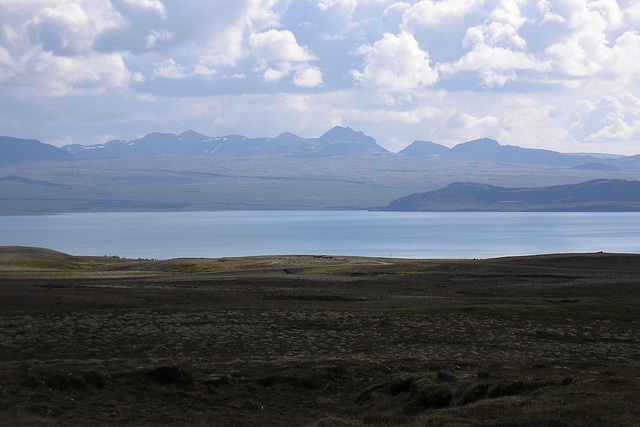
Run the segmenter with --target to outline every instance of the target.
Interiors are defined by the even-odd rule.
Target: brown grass
[[[16,425],[161,425],[636,425],[640,415],[640,335],[640,256],[605,254],[560,255],[482,260],[406,260],[312,257],[270,257],[149,261],[94,257],[79,257],[31,248],[0,248],[0,423]]]

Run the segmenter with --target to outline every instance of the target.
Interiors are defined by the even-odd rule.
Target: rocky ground
[[[564,255],[460,261],[311,257],[271,257],[154,261],[77,257],[33,248],[0,248],[0,424],[8,425],[400,425],[640,425],[640,256],[603,254]]]

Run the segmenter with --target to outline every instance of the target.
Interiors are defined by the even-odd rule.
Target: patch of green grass
[[[176,264],[169,267],[164,271],[171,273],[187,273],[210,272],[223,271],[227,269],[221,264],[217,263],[204,264],[190,263],[183,263],[181,264]]]
[[[44,260],[42,261],[30,261],[26,262],[16,263],[15,266],[19,267],[30,268],[49,269],[72,270],[78,270],[83,268],[82,266],[76,263],[65,261],[48,261]]]

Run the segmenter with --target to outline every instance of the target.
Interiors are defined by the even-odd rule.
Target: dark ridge
[[[442,189],[423,193],[416,193],[393,201],[383,210],[396,211],[640,211],[640,181],[612,180],[599,179],[578,184],[536,188],[507,188],[475,183],[453,183]]]

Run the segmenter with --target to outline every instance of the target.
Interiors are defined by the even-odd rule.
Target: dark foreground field
[[[306,256],[146,261],[70,256],[44,249],[0,248],[0,425],[299,425],[322,426],[401,425],[640,425],[640,256],[603,254],[559,255],[481,260],[408,260]]]

